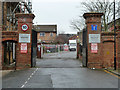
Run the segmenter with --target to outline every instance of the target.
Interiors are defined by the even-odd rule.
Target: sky
[[[81,15],[81,11],[79,7],[80,5],[80,0],[32,0],[33,10],[33,12],[35,15],[36,16],[33,22],[34,22],[35,26],[37,24],[43,25],[41,24],[57,24],[57,27],[58,33],[73,33],[73,34],[77,33],[77,30],[72,29],[70,26],[71,19],[72,20],[78,18],[79,15]]]

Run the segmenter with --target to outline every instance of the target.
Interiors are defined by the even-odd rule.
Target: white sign
[[[25,31],[26,31],[30,28],[29,27],[27,24],[23,24],[22,26],[22,30]]]
[[[98,51],[98,47],[97,43],[91,43],[91,53],[97,53]]]
[[[27,43],[21,43],[21,53],[27,53]]]
[[[100,34],[89,34],[89,43],[100,43]]]
[[[30,43],[30,34],[19,34],[19,43]]]
[[[38,51],[40,51],[40,49],[41,45],[38,45]]]

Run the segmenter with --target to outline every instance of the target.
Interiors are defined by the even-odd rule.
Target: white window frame
[[[43,37],[45,36],[45,32],[40,32],[40,36],[44,36]]]
[[[53,32],[51,32],[50,34],[51,38],[53,36]]]

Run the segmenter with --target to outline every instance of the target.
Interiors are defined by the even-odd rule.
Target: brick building
[[[49,44],[54,43],[55,37],[56,39],[57,31],[57,25],[36,25],[38,26],[34,26],[34,27],[37,32],[37,38],[38,42],[39,40],[43,43]]]
[[[70,37],[69,36],[69,40],[77,40],[77,35],[75,35]]]
[[[69,41],[69,38],[75,35],[76,34],[60,34],[56,37],[55,42],[55,43],[59,44],[63,44],[67,43],[68,45]]]
[[[31,7],[32,7],[30,3],[32,2],[27,2],[27,1],[25,2],[3,2],[1,3],[2,11],[1,9],[2,13],[2,17],[0,19],[2,18],[2,44],[1,42],[2,46],[2,69],[15,69],[17,66],[19,64],[15,62],[19,62],[18,57],[20,57],[18,53],[20,52],[19,45],[20,44],[19,41],[19,33],[21,32],[17,30],[21,30],[20,27],[22,26],[19,26],[21,22],[24,22],[22,21],[21,21],[20,21],[19,17],[23,17],[22,18],[21,20],[23,19],[24,20],[24,17],[21,16],[24,14],[26,15],[28,19],[31,15],[28,13],[31,13]],[[26,19],[26,23],[28,20],[29,22],[31,21]],[[21,13],[20,15],[16,13]]]

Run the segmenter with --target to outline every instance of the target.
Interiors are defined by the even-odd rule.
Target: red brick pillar
[[[83,15],[86,20],[84,21],[86,21],[87,29],[87,41],[88,55],[88,60],[87,64],[88,68],[98,68],[96,69],[102,68],[102,62],[101,47],[101,16],[104,14],[102,13],[86,13]]]
[[[16,13],[16,17],[18,20],[18,35],[19,33],[18,38],[17,52],[16,57],[16,67],[17,69],[30,68],[31,66],[31,48],[32,36],[31,32],[32,34],[32,28],[33,22],[34,16],[35,18],[34,14],[26,14],[18,13],[17,15]]]

